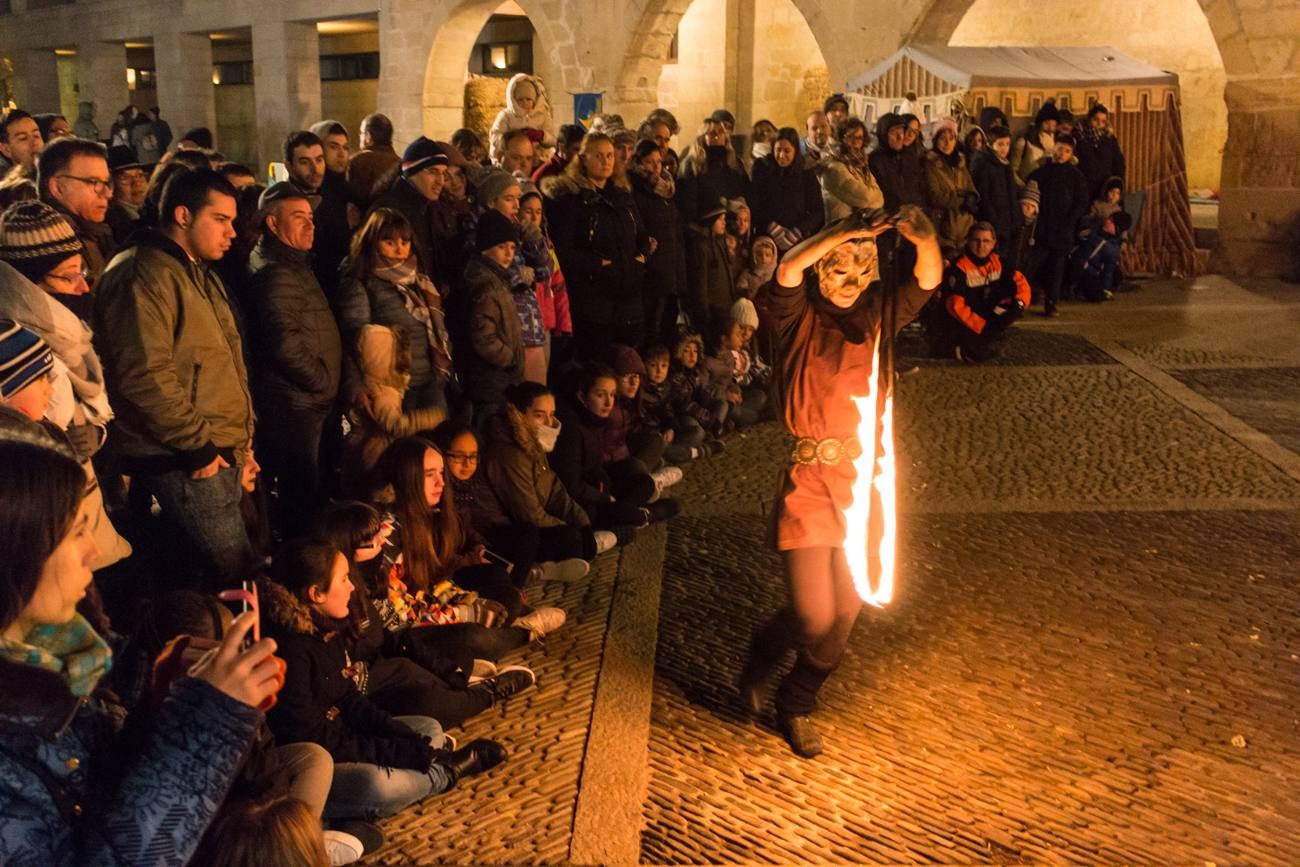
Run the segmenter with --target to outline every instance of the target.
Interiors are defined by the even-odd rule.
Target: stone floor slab
[[[673,522],[666,559],[643,858],[652,863],[835,861],[883,863],[997,863],[1059,861],[1287,864],[1300,846],[1300,747],[1296,738],[1298,624],[1277,612],[1296,610],[1300,594],[1289,579],[1300,554],[1298,513],[1181,513],[1166,514],[916,516],[902,540],[900,597],[886,610],[864,614],[843,667],[824,692],[825,755],[812,763],[793,758],[769,729],[744,720],[733,710],[732,691],[749,631],[783,600],[779,562],[761,551],[763,520],[750,514],[727,522],[687,516]]]

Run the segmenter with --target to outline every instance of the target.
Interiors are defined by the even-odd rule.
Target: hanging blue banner
[[[575,122],[586,128],[590,127],[592,119],[602,111],[602,93],[574,93],[574,112]]]

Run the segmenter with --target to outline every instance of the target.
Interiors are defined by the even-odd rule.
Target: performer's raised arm
[[[913,273],[921,290],[930,291],[939,285],[943,277],[944,265],[933,224],[920,208],[910,205],[905,205],[899,210],[895,226],[904,239],[913,244],[917,252],[917,260]]]
[[[835,222],[787,251],[777,269],[777,283],[786,288],[797,288],[803,281],[803,272],[817,263],[839,245],[852,241],[872,238],[890,226],[886,225],[867,227],[857,217],[850,217]]]
[[[798,287],[802,281],[804,270],[813,266],[841,244],[858,240],[873,239],[891,228],[896,228],[905,240],[914,245],[917,251],[917,259],[914,274],[920,287],[927,291],[937,288],[943,277],[943,262],[933,225],[920,208],[910,205],[902,206],[892,220],[882,217],[870,225],[864,224],[861,215],[856,215],[836,222],[801,242],[786,253],[777,269],[777,283],[788,288]]]

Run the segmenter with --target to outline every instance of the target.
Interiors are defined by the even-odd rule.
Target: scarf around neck
[[[100,679],[112,669],[112,653],[110,648],[82,615],[76,614],[71,621],[65,624],[37,626],[20,642],[0,638],[0,656],[13,663],[35,667],[64,676],[72,693],[81,697],[90,696]]]
[[[375,278],[391,284],[398,292],[407,311],[425,330],[431,352],[431,358],[442,372],[449,375],[451,371],[451,349],[449,336],[446,329],[442,311],[429,303],[429,297],[439,297],[437,289],[429,279],[418,271],[416,259],[413,255],[403,262],[390,265],[377,265],[372,273]]]

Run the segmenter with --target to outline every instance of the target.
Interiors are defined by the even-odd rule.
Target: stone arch
[[[681,20],[694,0],[648,0],[642,11],[632,32],[607,105],[607,109],[619,112],[627,119],[643,117],[657,105],[659,83],[670,44]],[[842,35],[844,28],[843,17],[837,24],[824,10],[822,0],[791,0],[808,26],[829,70],[833,88],[838,88],[852,72],[853,61],[847,60],[849,53],[839,47],[843,40],[836,39],[836,30]],[[855,7],[875,4],[855,3]],[[846,10],[841,8],[836,11],[842,15]]]
[[[421,124],[426,134],[444,138],[463,124],[466,67],[471,50],[480,32],[492,14],[501,4],[501,0],[463,0],[451,9],[433,35],[427,56],[421,99]],[[536,72],[544,75],[554,108],[557,93],[563,93],[580,67],[575,47],[576,39],[560,14],[553,14],[549,3],[536,3],[540,8],[534,9],[532,0],[519,2],[537,34],[534,55]]]
[[[1264,0],[1247,5],[1239,0],[1198,0],[1215,40],[1226,76],[1225,100],[1228,111],[1228,134],[1223,153],[1220,188],[1219,240],[1211,263],[1215,269],[1242,274],[1280,275],[1295,279],[1300,275],[1300,259],[1294,242],[1300,231],[1300,145],[1295,136],[1300,127],[1300,11],[1291,0]],[[947,43],[975,0],[934,0],[919,17],[905,41]]]

